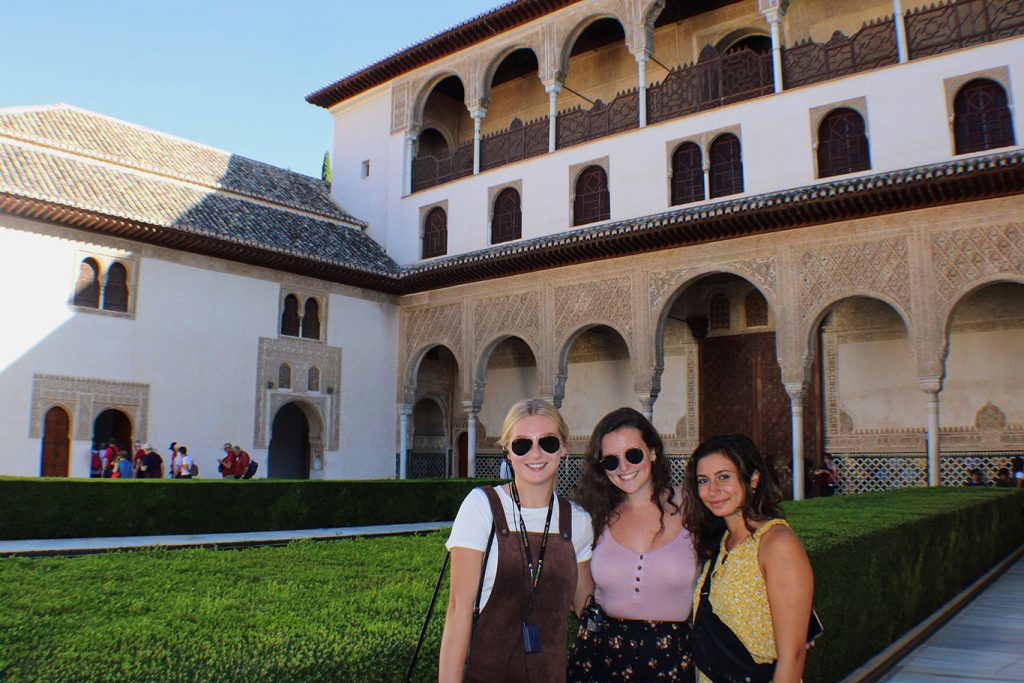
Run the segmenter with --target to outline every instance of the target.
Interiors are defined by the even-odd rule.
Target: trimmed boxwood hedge
[[[214,533],[323,528],[452,520],[468,490],[485,482],[478,480],[285,481],[260,479],[247,481],[221,480],[154,480],[52,479],[0,477],[0,540]]]
[[[359,539],[240,550],[147,550],[68,558],[0,558],[0,680],[76,680],[401,681],[438,573],[446,532],[426,536]],[[809,655],[805,681],[838,681],[960,591],[975,578],[1024,543],[1024,492],[987,489],[917,489],[786,503],[790,521],[807,546],[815,572],[815,603],[827,630]],[[414,681],[436,680],[436,663],[447,593],[443,590]]]

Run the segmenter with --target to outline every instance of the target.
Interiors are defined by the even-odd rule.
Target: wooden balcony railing
[[[447,156],[439,158],[432,156],[417,157],[412,163],[412,191],[415,192],[473,174],[473,143],[465,143],[455,149],[453,153]]]
[[[558,113],[556,121],[556,143],[558,148],[564,148],[635,128],[639,126],[638,95],[638,88],[633,88],[619,93],[610,103],[606,104],[599,100],[588,110],[577,107]]]
[[[1024,34],[1024,3],[1019,0],[958,0],[945,4],[918,9],[907,13],[905,17],[909,55],[913,59],[1014,36]]]
[[[822,44],[807,40],[782,50],[783,81],[786,88],[797,87],[898,63],[898,52],[895,25],[891,16],[864,25],[857,33],[848,37],[839,31],[835,32],[828,42]]]
[[[480,154],[480,170],[487,170],[535,156],[546,153],[548,149],[548,137],[549,125],[547,116],[523,124],[518,118],[514,119],[508,129],[492,133],[482,138]]]

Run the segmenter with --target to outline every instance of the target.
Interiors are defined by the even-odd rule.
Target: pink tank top
[[[684,529],[667,545],[642,554],[620,545],[606,527],[592,553],[591,568],[595,584],[595,599],[605,610],[609,616],[622,619],[665,621],[686,621],[690,616],[698,566],[689,533]]]

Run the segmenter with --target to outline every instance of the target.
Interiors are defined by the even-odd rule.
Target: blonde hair
[[[547,418],[554,424],[563,448],[566,448],[568,439],[568,429],[564,419],[556,407],[544,399],[534,398],[519,401],[511,406],[505,418],[498,443],[503,449],[507,450],[512,437],[513,430],[520,419],[530,416],[539,415]]]

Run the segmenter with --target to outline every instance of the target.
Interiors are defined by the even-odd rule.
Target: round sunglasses
[[[645,456],[643,450],[639,448],[629,448],[624,454],[625,459],[629,464],[638,465],[643,461]],[[600,461],[605,470],[611,472],[617,470],[620,465],[620,457],[616,455],[609,455],[603,457]]]
[[[560,439],[556,436],[544,436],[536,439],[536,442],[544,453],[551,455],[557,454],[561,447]],[[511,452],[518,456],[526,456],[531,450],[535,440],[531,438],[522,437],[511,440],[510,447]]]

